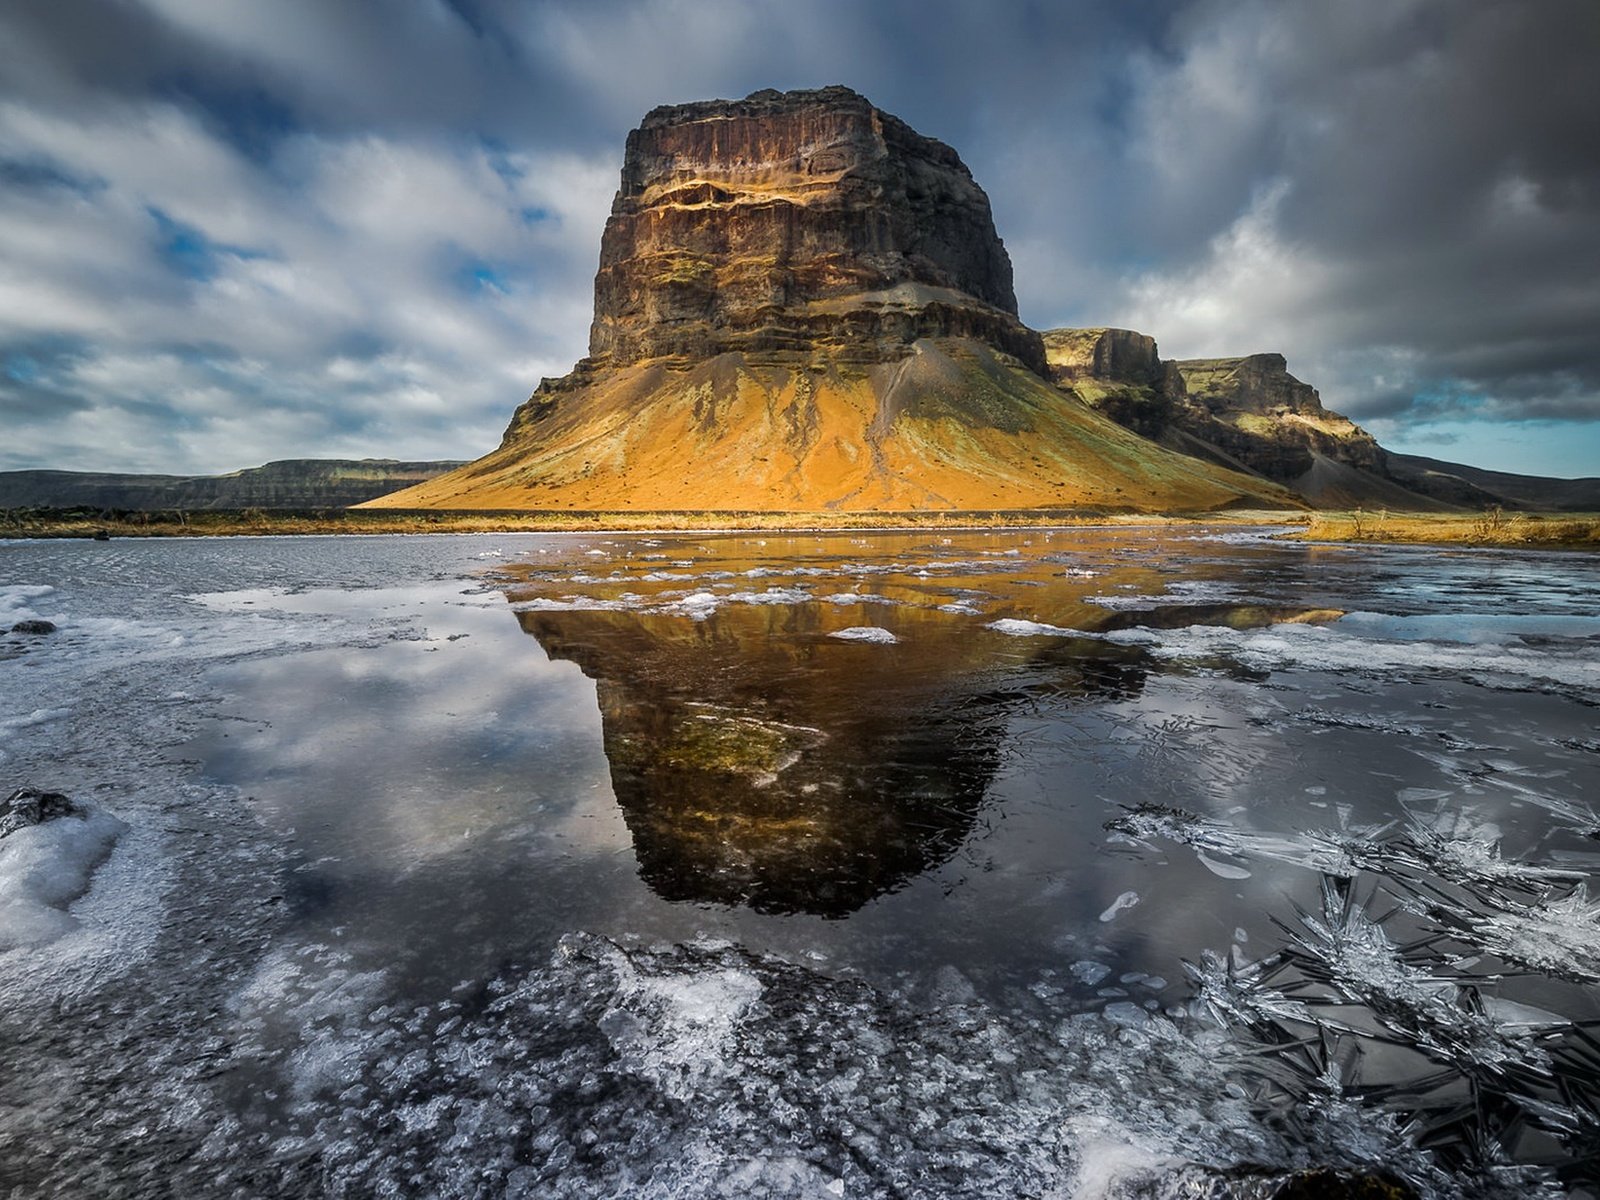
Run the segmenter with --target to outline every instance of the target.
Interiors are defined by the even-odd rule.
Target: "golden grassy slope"
[[[1317,513],[1302,530],[1284,535],[1297,540],[1396,543],[1452,544],[1474,546],[1526,547],[1600,550],[1600,513],[1508,513],[1496,506],[1475,514],[1445,513],[1424,514],[1365,509]]]
[[[1277,486],[1170,452],[1122,428],[979,342],[953,339],[916,342],[912,356],[892,364],[860,364],[822,355],[726,354],[685,367],[660,359],[601,372],[586,387],[535,398],[549,406],[524,410],[505,446],[470,465],[368,503],[365,508],[837,511],[1009,509],[1089,506],[1146,511],[1209,510],[1244,503],[1269,507],[1299,507],[1299,500]]]

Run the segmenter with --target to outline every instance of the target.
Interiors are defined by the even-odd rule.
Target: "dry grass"
[[[1102,525],[1148,526],[1197,523],[1237,525],[1290,524],[1304,520],[1304,514],[1272,510],[1160,515],[1088,508],[1027,510],[832,512],[667,511],[641,512],[549,512],[421,511],[357,509],[299,513],[260,510],[115,514],[82,510],[0,510],[0,538],[164,537],[497,532],[697,531],[716,530],[793,531],[996,528],[1029,528]]]
[[[1600,514],[1508,514],[1493,510],[1476,514],[1423,514],[1362,510],[1310,514],[1272,510],[1153,514],[1080,507],[1002,510],[837,512],[663,511],[637,512],[598,511],[572,512],[417,511],[360,509],[297,513],[262,510],[107,514],[89,511],[0,510],[0,538],[179,537],[196,536],[638,531],[799,531],[1060,527],[1117,525],[1130,527],[1176,525],[1283,526],[1286,539],[1317,541],[1553,547],[1600,550]]]
[[[1508,513],[1497,507],[1478,513],[1417,514],[1362,509],[1314,514],[1304,528],[1286,536],[1300,540],[1321,541],[1443,544],[1478,546],[1530,546],[1600,550],[1600,514],[1552,513]]]

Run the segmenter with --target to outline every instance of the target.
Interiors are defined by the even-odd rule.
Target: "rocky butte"
[[[954,150],[913,130],[847,88],[835,87],[657,108],[628,137],[618,191],[602,239],[589,353],[565,378],[545,381],[515,415],[498,450],[464,467],[371,503],[388,507],[781,511],[1046,508],[1067,506],[1183,510],[1296,503],[1278,483],[1159,446],[1053,383],[1043,340],[1018,320],[1010,260],[994,226],[988,199]]]

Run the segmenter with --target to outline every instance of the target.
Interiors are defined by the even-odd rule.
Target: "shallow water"
[[[1177,1195],[1193,1167],[1386,1167],[1427,1195],[1594,1194],[1600,1085],[1600,906],[1587,895],[1600,854],[1600,563],[1577,555],[1281,544],[1257,534],[1073,530],[932,535],[563,535],[0,544],[0,627],[35,614],[61,626],[48,637],[0,636],[0,786],[47,786],[93,803],[92,822],[0,848],[0,1026],[14,1068],[0,1084],[0,1182],[36,1194],[174,1189],[184,1194]]]

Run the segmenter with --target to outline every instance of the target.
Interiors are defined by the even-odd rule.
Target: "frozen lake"
[[[0,1190],[32,1195],[1128,1197],[1263,1195],[1209,1173],[1239,1166],[1395,1171],[1421,1196],[1600,1196],[1600,798],[1600,560],[1582,555],[1295,544],[1189,528],[865,535],[507,535],[0,543],[0,629],[38,617],[56,632],[0,634],[0,796],[24,785],[67,794],[87,810],[0,838]]]

